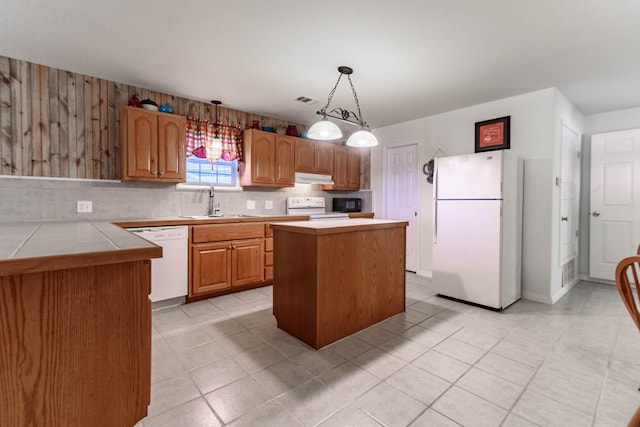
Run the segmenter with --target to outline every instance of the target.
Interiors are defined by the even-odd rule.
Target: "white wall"
[[[373,209],[377,217],[385,217],[384,206],[385,191],[383,182],[386,147],[415,143],[419,143],[419,164],[425,164],[439,147],[448,155],[474,153],[474,122],[510,115],[511,119],[511,149],[525,160],[525,210],[523,226],[523,292],[530,298],[551,303],[551,251],[557,236],[553,234],[551,220],[555,203],[553,193],[555,163],[554,156],[559,135],[557,113],[571,117],[576,112],[556,89],[551,88],[415,120],[373,130],[381,144],[371,151],[371,186],[373,193]],[[419,274],[430,276],[432,267],[431,237],[432,233],[432,185],[427,183],[424,175],[420,185],[421,198],[420,215]]]

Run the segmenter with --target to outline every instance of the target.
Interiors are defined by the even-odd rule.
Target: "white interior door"
[[[561,212],[560,225],[560,238],[559,265],[564,265],[577,257],[578,239],[577,241],[578,223],[578,213],[580,173],[580,139],[577,133],[565,126],[563,126],[560,180],[560,208]]]
[[[616,266],[621,259],[634,254],[640,241],[640,129],[593,135],[591,139],[591,196],[590,219],[590,277],[613,280]]]
[[[386,212],[389,219],[409,221],[409,225],[406,231],[406,269],[413,272],[417,272],[418,262],[418,238],[419,234],[418,225],[419,190],[418,175],[418,149],[416,144],[387,148],[387,173]]]

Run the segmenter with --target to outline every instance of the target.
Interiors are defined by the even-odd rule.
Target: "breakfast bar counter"
[[[151,286],[150,258],[162,257],[162,249],[107,222],[23,222],[0,224],[0,361],[0,426],[54,425],[133,426],[146,415],[150,399],[151,323],[151,305],[148,297]]]
[[[271,223],[274,235],[274,264],[273,313],[277,320],[278,327],[316,349],[320,348],[401,312],[405,310],[405,271],[406,227],[409,222],[374,219],[350,219],[326,220]]]

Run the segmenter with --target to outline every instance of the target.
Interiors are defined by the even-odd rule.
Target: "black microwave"
[[[332,210],[335,212],[362,212],[362,198],[333,198],[332,203]]]

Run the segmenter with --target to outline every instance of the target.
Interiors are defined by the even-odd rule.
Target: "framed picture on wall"
[[[506,149],[510,149],[510,116],[503,117],[475,123],[475,153],[480,152]]]

